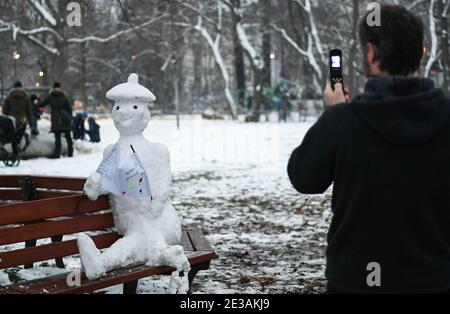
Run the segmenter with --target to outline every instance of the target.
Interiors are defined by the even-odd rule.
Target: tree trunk
[[[175,79],[174,82],[174,99],[176,115],[176,122],[177,128],[179,131],[180,127],[180,109],[179,90],[179,83],[178,79]]]
[[[55,64],[54,81],[62,82],[63,88],[66,84],[66,77],[68,61],[68,49],[66,40],[67,38],[67,29],[66,20],[63,18],[66,14],[67,6],[70,1],[68,0],[59,0],[57,6],[60,17],[57,21],[56,31],[63,37],[63,41],[56,41],[56,47],[59,51],[59,55],[55,59]]]
[[[443,84],[443,88],[444,92],[448,95],[450,94],[449,87],[450,80],[449,75],[450,75],[449,70],[450,66],[449,59],[449,47],[448,24],[448,14],[446,14],[445,9],[444,0],[438,0],[438,9],[441,25],[441,36],[442,50]]]
[[[87,109],[88,105],[88,97],[87,84],[87,80],[86,53],[86,43],[82,43],[80,46],[81,58],[81,84],[82,96],[82,100],[84,104],[84,108]],[[93,110],[95,113],[95,108]]]
[[[264,7],[263,8],[264,13],[263,14],[263,21],[262,26],[263,36],[262,49],[262,53],[264,64],[263,74],[262,81],[264,87],[270,87],[272,82],[271,83],[272,73],[271,74],[272,67],[271,56],[272,52],[271,33],[271,28],[267,26],[270,25],[272,17],[271,6],[271,0],[267,0],[263,2]]]
[[[196,40],[195,44],[193,44],[192,51],[193,49],[194,62],[193,66],[194,78],[193,97],[198,97],[201,95],[202,85],[202,46],[200,41]]]
[[[244,52],[240,43],[236,29],[236,25],[239,20],[236,15],[234,16],[233,23],[233,33],[234,55],[234,61],[235,69],[236,85],[239,102],[240,107],[245,107],[246,87],[245,67],[244,56]],[[233,0],[233,4],[234,8],[240,8],[240,0]]]
[[[359,0],[353,0],[353,12],[351,42],[348,61],[348,85],[349,91],[351,96],[353,96],[357,93],[358,89],[358,85],[357,83],[355,69],[354,65],[356,61],[357,47],[357,32],[359,17]]]

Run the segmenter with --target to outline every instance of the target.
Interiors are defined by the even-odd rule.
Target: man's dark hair
[[[19,81],[18,81],[14,84],[14,88],[22,88],[22,83]]]
[[[61,88],[61,84],[58,82],[54,82],[53,88]]]
[[[419,69],[423,54],[424,32],[424,26],[422,20],[402,6],[392,5],[381,5],[381,26],[369,26],[367,22],[367,16],[372,12],[368,12],[360,22],[359,27],[359,38],[365,55],[367,51],[367,44],[370,43],[374,45],[377,58],[379,62],[381,70],[386,71],[391,75],[408,75],[415,72]]]

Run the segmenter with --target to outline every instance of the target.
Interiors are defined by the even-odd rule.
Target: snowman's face
[[[147,106],[141,103],[125,102],[116,102],[113,108],[112,113],[114,123],[121,135],[128,135],[139,134],[143,132],[147,127],[150,120],[150,113]]]

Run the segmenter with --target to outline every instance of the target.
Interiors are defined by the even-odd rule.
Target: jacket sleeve
[[[47,96],[43,101],[38,104],[38,107],[45,107],[50,104],[50,96]]]
[[[5,101],[4,105],[2,109],[2,113],[5,115],[9,115],[10,108],[10,104],[9,97],[7,97]]]
[[[27,119],[29,124],[31,125],[32,123],[32,104],[30,99],[28,98],[26,110]]]
[[[65,100],[65,109],[67,112],[67,114],[68,112],[73,119],[73,115],[72,108],[68,99],[67,97]]]
[[[288,166],[288,174],[291,182],[297,191],[304,194],[320,194],[325,192],[330,186],[334,178],[334,166],[336,155],[336,144],[335,135],[337,130],[333,126],[333,118],[330,114],[330,110],[326,110],[316,123],[307,133],[301,145],[292,153]]]

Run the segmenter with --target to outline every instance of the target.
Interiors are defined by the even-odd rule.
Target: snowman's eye
[[[136,110],[138,109],[138,106],[136,106],[132,107]]]
[[[117,106],[116,108],[117,112],[120,108],[120,106]]]

